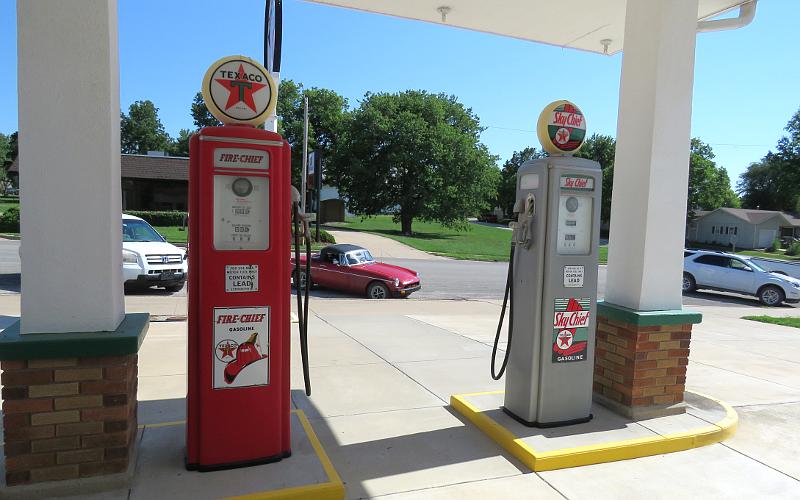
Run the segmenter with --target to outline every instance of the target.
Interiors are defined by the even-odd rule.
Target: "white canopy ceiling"
[[[609,40],[607,53],[611,55],[622,50],[623,46],[626,0],[575,0],[563,1],[541,0],[313,0],[307,1],[462,28],[570,48],[600,53],[604,53],[604,45],[600,40]],[[746,2],[746,0],[699,0],[698,20],[709,19]],[[444,23],[441,10],[447,10]]]

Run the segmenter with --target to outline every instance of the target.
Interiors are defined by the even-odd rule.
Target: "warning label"
[[[557,298],[554,302],[553,340],[552,349],[552,362],[557,363],[585,361],[587,356],[588,340],[588,330],[590,315],[591,299],[587,298],[576,299],[572,298],[567,299]]]
[[[226,292],[251,292],[258,291],[258,276],[259,272],[258,265],[225,265],[226,284],[225,288]]]
[[[269,385],[269,307],[249,307],[245,308],[214,308],[214,334],[213,389],[221,389],[265,385]]]
[[[569,265],[564,267],[563,282],[565,288],[582,288],[584,285],[584,266],[580,265]]]

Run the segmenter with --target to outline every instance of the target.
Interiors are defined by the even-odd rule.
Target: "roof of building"
[[[189,159],[184,157],[160,156],[156,155],[143,155],[121,154],[121,178],[138,179],[171,180],[188,181],[188,173]],[[19,168],[17,159],[15,159],[8,169],[9,172],[18,172]]]
[[[800,227],[800,217],[790,213],[780,211],[734,208],[723,207],[712,211],[695,211],[698,220],[712,213],[719,211],[729,214],[751,224],[756,225],[760,224],[777,216],[783,218],[787,224]]]

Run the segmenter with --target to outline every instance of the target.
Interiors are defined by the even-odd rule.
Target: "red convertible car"
[[[412,270],[401,267],[375,261],[369,251],[359,246],[347,244],[336,244],[325,247],[317,254],[311,256],[311,284],[327,288],[362,294],[373,299],[382,299],[390,297],[406,297],[421,288],[419,274]],[[306,256],[301,254],[301,267],[300,282],[304,285],[306,280],[305,271]],[[295,258],[291,258],[293,269]]]

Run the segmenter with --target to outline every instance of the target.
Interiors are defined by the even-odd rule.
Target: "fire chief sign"
[[[256,386],[269,384],[269,307],[247,307],[243,308],[214,308],[214,334],[213,385],[214,389],[221,389]]]
[[[589,298],[576,299],[572,298],[567,299],[557,298],[554,302],[553,339],[552,350],[552,362],[559,363],[583,361],[587,359],[588,337],[588,332],[591,302]]]

